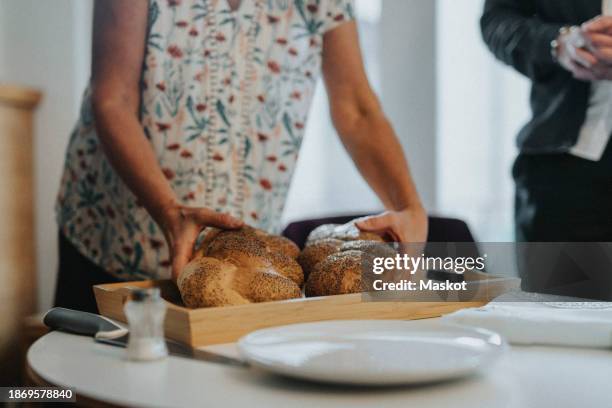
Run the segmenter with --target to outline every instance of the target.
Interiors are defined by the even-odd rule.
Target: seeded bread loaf
[[[394,249],[384,243],[381,237],[375,234],[359,231],[353,223],[342,225],[325,225],[317,228],[309,235],[306,246],[298,258],[307,279],[305,286],[305,293],[307,297],[336,295],[362,292],[367,289],[367,284],[362,278],[364,270],[371,270],[372,262],[375,257],[393,257],[397,253]]]
[[[227,306],[297,298],[301,296],[300,288],[304,281],[302,269],[295,259],[299,253],[298,247],[291,241],[285,238],[268,234],[250,227],[235,231],[226,231],[212,230],[208,231],[195,257],[182,271],[177,281],[180,293],[186,306],[192,308]]]

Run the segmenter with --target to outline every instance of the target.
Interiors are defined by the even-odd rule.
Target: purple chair
[[[471,257],[475,258],[479,256],[479,250],[474,238],[467,224],[463,221],[456,219],[436,217],[429,217],[428,245],[426,246],[425,253],[428,256],[435,257],[437,256],[444,257],[448,256],[448,252],[449,246],[444,243],[447,243],[453,248],[453,253],[457,256]],[[292,223],[287,226],[283,233],[284,236],[292,240],[302,248],[304,247],[307,237],[312,230],[321,225],[328,224],[343,224],[365,215],[350,215],[301,221]],[[428,271],[428,278],[441,281],[448,280],[457,281],[463,281],[463,275],[459,275],[440,271]],[[453,243],[464,243],[458,246]]]
[[[463,221],[457,219],[436,217],[429,217],[429,227],[428,242],[451,242],[474,243],[476,242],[467,224]],[[292,240],[302,249],[310,232],[320,225],[329,224],[343,224],[365,215],[361,215],[350,215],[300,221],[289,224],[283,232],[284,236]]]

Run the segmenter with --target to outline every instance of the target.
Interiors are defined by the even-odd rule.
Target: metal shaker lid
[[[137,302],[142,302],[148,300],[155,300],[161,298],[161,293],[159,288],[155,287],[156,288],[140,288],[133,290],[131,295],[131,300]]]

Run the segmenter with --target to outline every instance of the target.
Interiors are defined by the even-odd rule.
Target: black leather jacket
[[[578,25],[600,14],[602,6],[602,0],[486,0],[484,13],[481,19],[481,28],[484,41],[497,58],[530,78],[532,82],[531,101],[532,118],[522,129],[518,137],[518,146],[522,153],[559,153],[568,151],[576,142],[581,127],[584,122],[590,96],[590,83],[575,80],[572,75],[556,63],[551,55],[550,44],[557,36],[560,28],[567,25]]]

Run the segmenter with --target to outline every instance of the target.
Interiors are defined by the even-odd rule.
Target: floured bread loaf
[[[213,229],[208,231],[195,257],[184,269],[180,275],[177,282],[181,295],[186,306],[192,308],[226,306],[297,298],[301,296],[300,286],[305,282],[302,269],[295,259],[299,253],[298,247],[288,239],[268,234],[250,227],[246,227],[237,231],[221,231]]]
[[[342,226],[334,225],[327,225],[319,227],[310,234],[305,248],[298,258],[307,278],[305,292],[308,297],[346,294],[363,292],[368,286],[362,280],[362,270],[371,270],[372,262],[375,257],[393,257],[397,254],[393,248],[384,244],[382,238],[374,234],[361,232],[351,223]]]
[[[383,242],[385,241],[378,235],[374,233],[366,232],[359,230],[353,222],[341,225],[337,224],[330,224],[319,226],[310,233],[307,239],[306,246],[307,246],[323,239],[336,239],[342,241],[350,241],[361,240]]]

